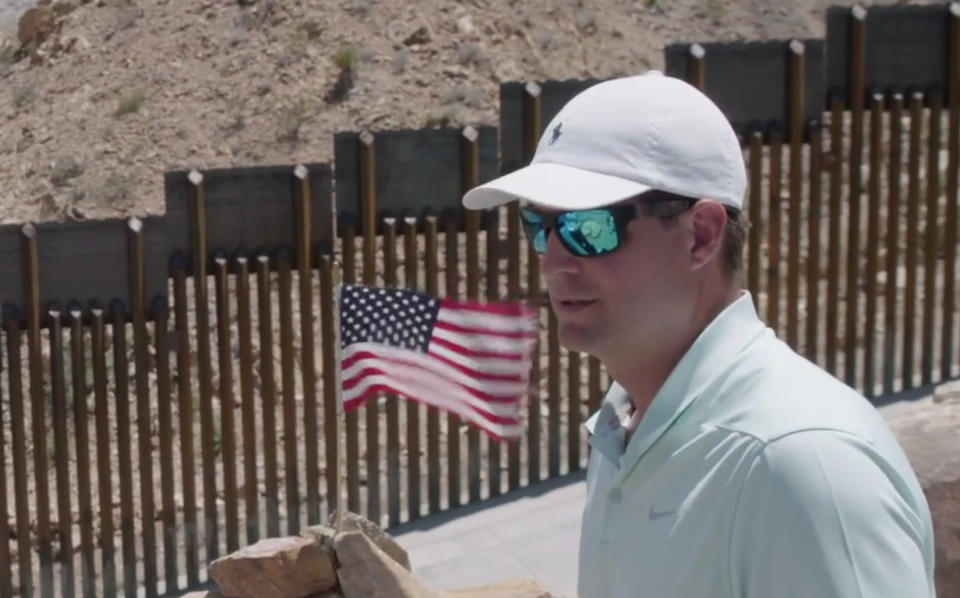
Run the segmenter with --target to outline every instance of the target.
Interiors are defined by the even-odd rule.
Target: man
[[[654,72],[597,84],[572,99],[546,128],[531,165],[468,192],[464,205],[478,210],[520,199],[524,228],[540,259],[564,346],[598,356],[615,382],[599,411],[587,421],[591,447],[580,549],[579,598],[676,597],[934,597],[932,523],[924,495],[901,448],[873,407],[862,397],[792,351],[758,319],[751,296],[739,284],[744,230],[739,216],[747,182],[738,138],[720,110],[698,90],[679,80]]]

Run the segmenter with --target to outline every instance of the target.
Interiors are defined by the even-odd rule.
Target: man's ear
[[[700,268],[714,260],[719,254],[721,249],[728,216],[723,205],[715,201],[707,200],[700,200],[692,207],[689,216],[689,224],[692,242],[690,248],[691,265],[695,268]]]

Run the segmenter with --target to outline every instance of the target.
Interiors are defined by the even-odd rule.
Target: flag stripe
[[[396,392],[408,398],[412,398],[418,401],[451,409],[459,414],[472,419],[481,419],[486,422],[497,425],[519,425],[519,414],[492,414],[476,408],[468,403],[458,400],[452,400],[448,397],[423,388],[418,382],[399,378],[386,374],[372,374],[365,376],[360,384],[353,388],[345,396],[345,403],[353,407],[359,405],[358,400],[370,398],[369,386],[374,385],[381,385],[390,386]]]
[[[454,352],[460,355],[479,358],[487,358],[519,362],[523,362],[528,356],[528,347],[533,345],[527,344],[523,347],[517,347],[512,351],[491,351],[478,350],[469,345],[467,346],[453,342],[435,334],[430,341],[430,350],[437,346],[441,346]],[[529,363],[524,362],[517,365],[525,371],[529,370]],[[443,335],[449,337],[452,333]]]
[[[450,308],[444,307],[438,313],[438,320],[447,323],[469,329],[513,333],[522,333],[525,337],[531,333],[533,318],[526,318],[519,315],[503,315],[491,314],[475,310]]]
[[[461,367],[468,371],[476,372],[480,375],[489,376],[495,376],[502,380],[523,380],[528,373],[530,367],[518,358],[477,357],[463,354],[459,350],[437,343],[431,343],[427,352],[444,360],[454,367]],[[497,374],[492,374],[488,372],[497,372]]]
[[[427,380],[426,376],[436,376],[433,374],[425,373],[408,364],[398,363],[382,360],[365,360],[353,369],[353,376],[342,383],[343,390],[348,391],[361,384],[364,376],[379,374],[417,378],[423,384],[432,384],[431,389],[435,392],[452,393],[458,395],[469,396],[470,400],[480,409],[487,413],[494,409],[501,414],[511,409],[513,404],[517,402],[516,396],[502,396],[491,395],[445,381],[440,381],[436,379]]]
[[[446,298],[440,298],[440,308],[461,309],[474,311],[489,314],[495,314],[518,317],[531,317],[535,315],[536,311],[533,307],[517,302],[500,302],[486,303],[474,301],[465,301]]]
[[[461,347],[469,347],[476,351],[510,354],[524,353],[531,342],[529,339],[512,339],[493,336],[484,336],[478,339],[476,334],[462,333],[435,327],[433,334],[433,341],[440,339]]]
[[[469,376],[429,355],[404,349],[389,347],[372,343],[358,343],[347,347],[343,353],[343,382],[345,389],[348,381],[358,376],[358,370],[368,368],[372,363],[377,366],[384,364],[397,364],[397,372],[402,373],[404,367],[435,376],[438,384],[443,384],[464,387],[481,400],[503,403],[509,401],[516,400],[516,396],[526,392],[526,381],[508,381],[488,380]]]
[[[350,395],[345,395],[344,408],[348,410],[354,409],[379,392],[385,392],[401,395],[406,398],[455,413],[481,427],[488,435],[498,440],[518,437],[522,432],[522,425],[518,423],[497,424],[490,421],[484,417],[472,411],[469,407],[457,402],[447,402],[435,399],[427,400],[432,395],[418,396],[411,392],[407,386],[385,377],[375,376],[364,383],[362,390]]]
[[[465,334],[488,337],[495,337],[509,339],[528,339],[533,338],[533,334],[529,331],[519,329],[518,331],[516,327],[509,331],[502,331],[479,326],[465,326],[452,322],[438,319],[434,326],[434,330],[445,330]]]
[[[380,376],[390,377],[386,382],[399,381],[422,390],[413,394],[423,397],[439,396],[438,400],[462,402],[478,412],[491,418],[518,418],[518,408],[516,399],[509,401],[491,401],[478,397],[469,389],[447,382],[436,380],[434,376],[422,370],[406,365],[384,360],[378,360],[363,366],[356,376],[344,382],[343,387],[345,397],[358,394],[357,389],[363,387],[365,378]]]
[[[438,362],[427,368],[437,375],[443,375],[455,383],[467,386],[471,385],[478,390],[481,386],[489,389],[492,383],[505,383],[511,385],[501,393],[520,392],[518,384],[522,384],[525,380],[524,376],[517,374],[508,374],[490,373],[474,370],[446,357],[430,353],[426,353]],[[380,359],[385,357],[379,346],[375,351],[355,351],[343,364],[344,372],[348,371],[355,367],[358,362],[367,359]],[[419,367],[426,367],[422,361],[424,353],[402,349],[398,350],[409,355],[392,358]],[[447,369],[442,368],[447,365]]]
[[[432,356],[439,361],[455,369],[464,375],[483,380],[484,386],[490,382],[523,382],[524,380],[522,373],[501,373],[497,370],[491,370],[477,369],[469,364],[464,364],[457,360],[428,349],[428,355]]]

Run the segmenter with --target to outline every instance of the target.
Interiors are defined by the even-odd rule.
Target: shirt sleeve
[[[746,479],[735,514],[730,543],[730,569],[733,596],[741,598],[785,597],[852,598],[928,598],[934,596],[932,565],[924,516],[925,502],[918,507],[895,473],[867,443],[852,436],[828,430],[795,433],[768,444],[757,456]]]

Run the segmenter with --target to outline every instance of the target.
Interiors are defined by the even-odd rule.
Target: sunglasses
[[[580,257],[592,257],[610,253],[620,248],[625,241],[627,224],[637,216],[637,206],[633,202],[601,208],[560,212],[542,213],[526,208],[521,208],[521,219],[526,236],[536,252],[542,254],[546,252],[548,234],[554,228],[557,232],[558,238],[564,247],[573,255]]]

